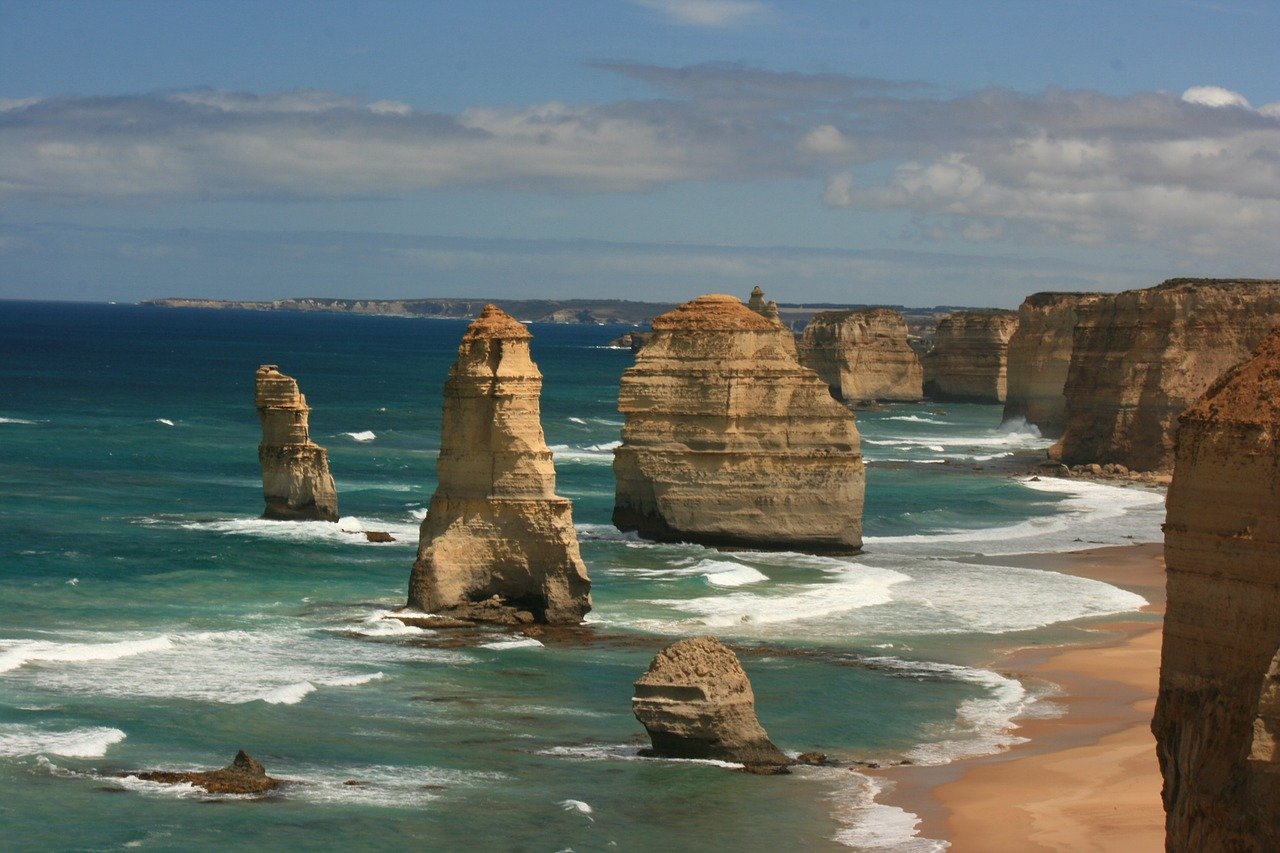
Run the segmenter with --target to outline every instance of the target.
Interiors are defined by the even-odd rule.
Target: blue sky
[[[1280,276],[1280,4],[1269,2],[770,2],[766,0],[593,0],[589,2],[248,3],[44,2],[0,2],[0,298],[131,300],[170,295],[221,298],[495,296],[685,299],[710,290],[744,294],[756,282],[781,301],[1012,306],[1036,289],[1117,290],[1180,275]]]

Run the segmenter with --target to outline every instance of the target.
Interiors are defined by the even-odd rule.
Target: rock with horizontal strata
[[[553,460],[540,424],[541,373],[530,358],[528,329],[491,304],[467,329],[446,383],[437,488],[420,531],[419,553],[410,578],[409,605],[434,613],[504,623],[535,621],[556,624],[578,624],[590,609],[590,583],[580,553],[569,500],[556,495]]]
[[[925,396],[934,399],[993,403],[1004,402],[1007,391],[1007,356],[1009,343],[1018,325],[1018,315],[1008,311],[988,310],[957,311],[939,322],[932,348],[922,360]]]
[[[664,648],[651,662],[646,672],[634,683],[633,712],[650,736],[653,755],[676,758],[713,759],[758,766],[784,767],[793,762],[769,740],[756,715],[752,685],[733,651],[711,636],[683,639]]]
[[[621,446],[615,450],[616,501],[612,520],[620,529],[661,541],[689,541],[712,545],[848,554],[860,548],[864,473],[857,429],[852,414],[831,397],[824,382],[799,363],[793,334],[729,296],[707,294],[653,320],[653,336],[622,376],[618,408],[625,416]]]
[[[800,362],[812,369],[826,382],[836,399],[851,402],[889,401],[917,401],[923,399],[923,372],[919,359],[908,343],[907,325],[901,314],[885,307],[855,310],[819,312],[805,327],[799,345]]]
[[[1153,725],[1164,782],[1168,850],[1259,851],[1280,849],[1280,331],[1277,327],[1247,362],[1227,373],[1179,419],[1173,480],[1168,493],[1165,550],[1168,578],[1159,692]]]
[[[1064,392],[1073,344],[1073,331],[1078,318],[1078,308],[1102,298],[1100,293],[1041,292],[1027,297],[1019,307],[1017,328],[1010,340],[1007,359],[1007,390],[1003,419],[1008,421],[1019,417],[1036,426],[1043,436],[1057,438],[1063,433],[1066,417],[1066,398]]]
[[[1248,280],[1172,279],[1152,288],[1124,291],[1081,306],[1074,333],[1071,362],[1065,386],[1066,420],[1059,455],[1066,464],[1119,463],[1137,471],[1167,471],[1173,464],[1174,436],[1178,415],[1207,390],[1218,376],[1247,357],[1280,319],[1280,281]]]
[[[239,750],[232,763],[226,767],[213,771],[150,771],[117,774],[120,778],[131,777],[163,784],[189,784],[203,789],[212,794],[259,794],[271,791],[283,784],[282,780],[268,776],[263,765],[243,750]]]
[[[262,429],[259,457],[262,470],[265,505],[264,518],[282,520],[320,520],[333,522],[338,520],[338,504],[335,484],[329,470],[327,451],[310,440],[308,422],[310,410],[294,379],[279,372],[277,365],[261,365],[256,372],[255,401]]]

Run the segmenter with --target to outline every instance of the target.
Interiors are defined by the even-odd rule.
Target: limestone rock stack
[[[909,344],[906,322],[898,312],[888,308],[871,308],[859,310],[819,312],[805,327],[799,345],[800,361],[819,375],[837,399],[850,402],[867,401],[917,401],[923,398],[923,370],[919,359]]]
[[[1066,400],[1064,392],[1073,344],[1073,331],[1078,318],[1078,306],[1092,303],[1102,296],[1094,293],[1042,292],[1027,297],[1018,310],[1018,327],[1010,340],[1007,362],[1007,392],[1003,417],[1006,421],[1020,416],[1038,427],[1043,436],[1057,437],[1062,434],[1066,418]]]
[[[294,379],[279,372],[277,365],[261,365],[256,372],[255,401],[262,429],[259,457],[262,470],[265,505],[264,518],[282,520],[320,520],[334,522],[338,520],[337,490],[329,470],[327,451],[310,440],[308,422],[310,410]]]
[[[590,608],[590,585],[573,524],[570,500],[555,495],[555,472],[540,422],[541,373],[530,358],[528,329],[495,306],[489,304],[464,334],[457,358],[446,382],[437,489],[421,527],[418,557],[412,569],[408,604],[430,612],[486,621],[513,623],[532,621],[576,625]]]
[[[1180,418],[1165,532],[1168,604],[1164,627],[1159,693],[1153,726],[1163,775],[1168,850],[1280,850],[1280,622],[1280,328],[1276,328],[1247,362],[1226,374]]]
[[[1178,415],[1207,389],[1219,375],[1248,356],[1280,318],[1280,281],[1192,279],[1174,279],[1152,288],[1121,292],[1079,307],[1065,392],[1067,417],[1059,451],[1066,464],[1118,463],[1139,471],[1168,470],[1173,463],[1173,439]]]
[[[731,296],[707,294],[654,319],[653,336],[622,376],[618,407],[625,417],[621,446],[615,450],[616,499],[613,520],[620,529],[663,541],[689,541],[703,544],[850,554],[860,548],[864,479],[859,437],[852,414],[834,400],[816,374],[799,364],[794,336]]]
[[[993,403],[1004,401],[1006,396],[1008,346],[1018,324],[1017,314],[1009,311],[958,311],[940,321],[932,348],[923,360],[924,392],[928,398]]]
[[[752,687],[734,652],[711,636],[684,639],[667,646],[653,660],[645,673],[634,683],[633,712],[649,733],[654,755],[677,758],[717,759],[755,766],[784,766],[792,762],[770,740],[756,717]]]

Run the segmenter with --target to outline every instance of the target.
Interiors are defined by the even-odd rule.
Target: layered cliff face
[[[1079,307],[1096,301],[1102,295],[1094,293],[1041,292],[1027,297],[1019,308],[1017,329],[1010,340],[1007,359],[1007,392],[1003,418],[1007,420],[1020,417],[1037,426],[1045,437],[1057,437],[1062,434],[1066,418],[1066,398],[1064,392],[1073,346],[1073,331],[1077,321]]]
[[[923,398],[923,370],[919,359],[909,344],[907,326],[902,316],[891,309],[874,308],[860,310],[820,312],[805,326],[799,345],[801,363],[814,370],[838,399],[851,402],[868,401],[917,401]]]
[[[1018,318],[1015,313],[1003,311],[960,311],[940,320],[932,348],[922,360],[925,396],[936,399],[995,403],[1005,401],[1007,382],[1007,357],[1009,342],[1017,328]]]
[[[646,672],[634,683],[633,712],[649,734],[655,755],[676,758],[714,759],[756,766],[784,766],[792,762],[770,740],[756,717],[752,687],[734,652],[711,636],[684,639],[667,646],[653,659]]]
[[[1168,850],[1280,850],[1280,579],[1280,328],[1276,329],[1248,361],[1223,377],[1180,418],[1165,534],[1168,604],[1164,627],[1160,688],[1153,726],[1164,780]]]
[[[540,422],[541,374],[530,357],[528,329],[491,304],[467,329],[446,383],[437,488],[420,531],[419,553],[410,578],[409,605],[431,612],[478,620],[511,623],[534,621],[576,625],[590,608],[590,583],[580,554],[569,500],[555,495],[555,472]]]
[[[864,477],[858,434],[852,414],[830,397],[826,386],[812,371],[799,365],[793,334],[729,296],[705,295],[654,319],[652,339],[637,353],[635,365],[622,375],[618,408],[625,416],[621,446],[615,450],[616,499],[613,520],[620,529],[663,541],[690,541],[712,545],[848,553],[860,548]]]
[[[256,372],[255,401],[262,429],[259,457],[262,470],[265,505],[264,518],[283,520],[311,520],[338,521],[336,488],[329,470],[327,451],[310,440],[308,422],[310,410],[294,379],[279,372],[277,365],[261,365]]]
[[[1119,463],[1139,471],[1168,470],[1173,463],[1173,439],[1178,415],[1210,386],[1219,375],[1248,356],[1280,318],[1280,281],[1176,279],[1148,289],[1126,291],[1079,306],[1066,385],[1066,422],[1059,451],[1065,463]]]

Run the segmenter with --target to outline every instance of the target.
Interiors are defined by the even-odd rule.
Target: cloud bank
[[[925,237],[1144,247],[1211,257],[1250,251],[1261,262],[1277,262],[1274,235],[1280,232],[1280,103],[1255,108],[1240,94],[1209,84],[1182,93],[1141,92],[1119,97],[1088,91],[1053,90],[1032,94],[997,89],[946,97],[919,83],[829,74],[783,73],[719,63],[676,68],[602,60],[593,67],[642,81],[656,90],[653,98],[584,105],[553,102],[508,108],[478,106],[453,114],[421,112],[406,104],[312,91],[259,94],[205,90],[121,96],[0,99],[0,198],[49,200],[172,199],[325,199],[402,197],[446,187],[480,186],[549,194],[636,193],[679,182],[812,181],[815,202],[833,210],[909,213]],[[734,21],[734,10],[760,4],[673,1],[652,4],[712,25]]]

